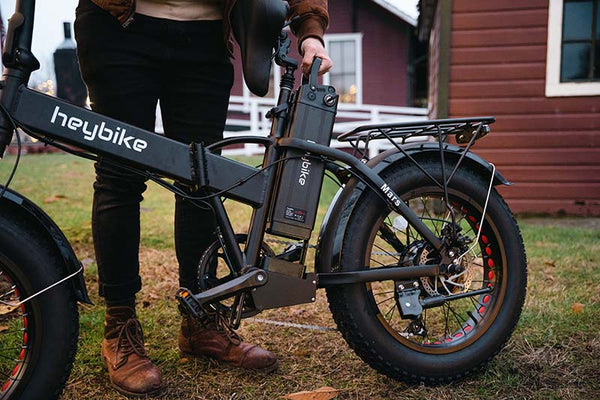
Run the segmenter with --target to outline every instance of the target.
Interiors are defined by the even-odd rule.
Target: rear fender
[[[339,268],[340,253],[346,227],[357,201],[365,189],[365,185],[353,177],[345,186],[338,191],[327,211],[319,233],[315,264],[316,273],[336,272]],[[394,148],[380,154],[368,161],[366,165],[380,175],[388,168],[396,164],[408,161],[407,155]],[[419,162],[429,158],[439,159],[439,144],[431,142],[411,144],[403,147],[406,153]],[[489,178],[493,169],[491,165],[482,158],[473,153],[469,152],[465,156],[462,162],[465,168],[469,168]],[[444,160],[457,162],[465,148],[449,144],[444,144]],[[495,171],[493,185],[512,185],[499,172]]]
[[[70,244],[63,233],[50,217],[39,207],[22,195],[12,190],[8,189],[0,200],[0,213],[6,213],[9,218],[13,218],[20,221],[26,220],[31,227],[41,236],[53,245],[57,253],[63,261],[66,273],[70,275],[81,268],[81,264],[77,258]],[[87,291],[83,276],[83,271],[70,279],[70,283],[78,301],[89,304],[92,304]]]

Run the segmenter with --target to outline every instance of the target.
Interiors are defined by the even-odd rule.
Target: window
[[[548,34],[546,89],[546,96],[569,96],[600,95],[600,0],[550,0]]]
[[[600,80],[600,69],[598,60],[600,60],[599,48],[600,42],[600,25],[598,25],[598,15],[600,11],[597,0],[578,1],[568,0],[564,2],[561,64],[561,82],[574,81],[589,81]]]
[[[331,71],[323,77],[324,83],[335,87],[342,103],[362,104],[362,33],[353,33],[351,34],[335,34],[325,35],[324,40],[331,59],[333,63],[333,67]]]

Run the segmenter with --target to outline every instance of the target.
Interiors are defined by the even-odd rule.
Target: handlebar
[[[310,84],[311,86],[319,84],[318,83],[318,74],[320,67],[322,63],[322,59],[319,57],[315,57],[311,66],[311,68],[308,77],[307,77],[303,75],[302,82],[302,84]]]

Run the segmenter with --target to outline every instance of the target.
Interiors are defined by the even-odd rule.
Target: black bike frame
[[[136,170],[143,174],[151,173],[172,179],[196,188],[198,196],[209,202],[215,213],[218,223],[217,233],[223,244],[232,268],[239,273],[246,267],[257,267],[269,212],[274,200],[273,195],[276,184],[276,165],[284,161],[282,154],[284,149],[296,149],[311,155],[341,162],[349,166],[351,171],[382,198],[390,209],[401,215],[437,250],[441,252],[443,243],[377,174],[355,157],[339,150],[297,139],[283,137],[287,119],[286,113],[275,113],[269,138],[248,137],[224,140],[206,148],[201,144],[186,145],[162,136],[104,116],[32,90],[26,87],[30,74],[38,65],[30,50],[31,46],[35,0],[18,0],[15,14],[10,20],[3,62],[6,66],[0,100],[3,110],[0,114],[0,154],[4,152],[7,134],[12,138],[13,122],[48,143],[57,143],[75,146],[103,158]],[[258,142],[266,146],[263,169],[253,168],[209,151],[237,142]],[[230,198],[250,205],[254,209],[245,250],[241,250],[220,197]],[[405,279],[438,275],[440,266],[427,265],[410,268],[387,268],[377,273],[366,271],[354,274],[353,282],[389,279]],[[287,106],[293,87],[293,68],[288,66],[283,78],[277,106]],[[327,286],[337,283],[335,279],[327,275]]]

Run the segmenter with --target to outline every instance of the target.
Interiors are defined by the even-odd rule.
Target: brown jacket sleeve
[[[319,39],[324,45],[323,36],[327,28],[329,21],[327,0],[287,0],[290,5],[291,10],[290,17],[292,21],[290,27],[292,31],[296,36],[298,40],[298,48],[301,53],[301,42],[306,38],[313,37]]]

